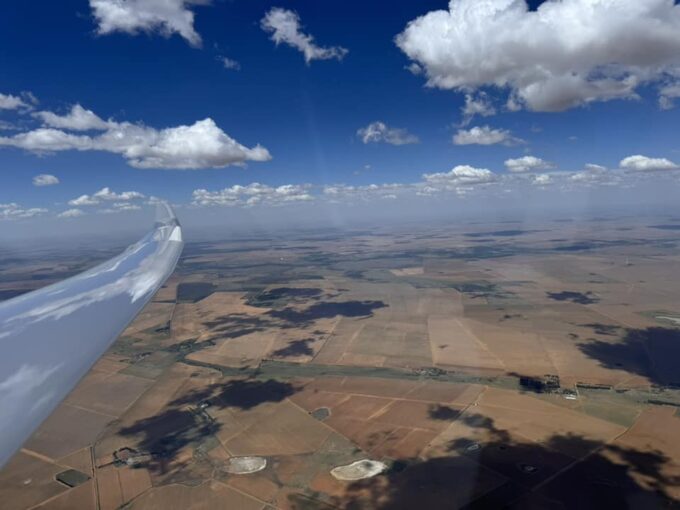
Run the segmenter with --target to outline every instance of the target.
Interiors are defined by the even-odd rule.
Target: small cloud
[[[100,202],[86,194],[78,197],[69,201],[67,205],[76,206],[83,206],[96,205]]]
[[[668,110],[674,108],[675,104],[675,100],[680,96],[680,83],[674,83],[674,84],[663,86],[659,91],[659,96],[658,100],[659,108],[663,110]]]
[[[414,62],[412,62],[412,63],[404,67],[407,70],[412,74],[414,75],[418,75],[422,74],[423,70],[421,66],[418,64]]]
[[[127,202],[144,199],[145,195],[136,191],[127,191],[119,193],[113,192],[109,187],[105,187],[91,195],[85,194],[69,201],[68,204],[75,207],[90,206],[98,205],[103,202],[108,201]]]
[[[476,116],[488,117],[489,116],[495,115],[496,111],[494,107],[488,98],[487,94],[480,91],[476,97],[472,94],[465,94],[465,103],[461,110],[463,117],[462,125],[464,126],[470,123],[471,120]]]
[[[552,177],[550,175],[546,174],[535,175],[532,184],[536,186],[543,187],[548,185],[552,183],[553,181]]]
[[[41,208],[25,208],[20,206],[16,203],[6,203],[4,204],[0,204],[0,220],[24,219],[42,215],[47,213],[47,209]]]
[[[520,158],[506,160],[504,164],[508,171],[515,173],[520,173],[533,172],[551,169],[555,167],[553,164],[537,157],[528,155]]]
[[[217,59],[223,64],[224,68],[229,70],[240,71],[241,67],[240,63],[235,60],[231,59],[232,58],[222,56]]]
[[[515,145],[521,143],[526,143],[522,139],[514,137],[508,130],[502,129],[494,129],[487,125],[474,127],[470,129],[459,129],[453,137],[453,143],[456,145],[470,145],[474,144],[483,145],[492,145],[496,144],[511,145]]]
[[[15,110],[23,108],[30,108],[30,105],[20,97],[9,94],[8,95],[0,93],[0,110]]]
[[[77,131],[100,130],[106,130],[115,126],[115,123],[105,121],[98,116],[93,112],[84,108],[79,104],[74,104],[69,113],[65,115],[59,115],[49,111],[42,111],[34,113],[33,116],[42,120],[43,124],[50,127]]]
[[[590,163],[585,165],[584,170],[570,174],[569,177],[569,181],[574,184],[584,185],[589,187],[594,186],[609,186],[621,184],[621,177],[614,172],[610,171],[605,166]]]
[[[251,207],[257,205],[264,205],[277,206],[286,204],[313,201],[314,197],[310,192],[311,186],[306,184],[300,185],[294,185],[290,184],[274,187],[258,183],[252,183],[246,186],[237,185],[217,191],[211,191],[204,189],[193,190],[193,206],[232,206]]]
[[[607,167],[606,167],[602,165],[592,163],[588,163],[584,165],[585,170],[593,172],[602,172],[607,171]]]
[[[469,165],[458,165],[448,172],[432,173],[423,175],[423,179],[430,184],[444,184],[467,185],[485,184],[493,182],[497,180],[497,175],[493,172],[487,169],[481,168],[476,168]]]
[[[97,34],[104,35],[119,32],[135,35],[141,32],[156,33],[166,37],[176,33],[185,39],[190,45],[197,47],[201,46],[201,38],[194,28],[194,13],[189,7],[197,5],[209,5],[211,0],[131,0],[127,1],[115,0],[89,0],[89,4],[97,25]]]
[[[59,219],[60,218],[73,218],[81,216],[85,214],[82,210],[76,208],[72,208],[64,211],[58,214]]]
[[[60,183],[59,179],[55,176],[50,174],[39,174],[41,175],[34,176],[32,180],[33,185],[37,187],[42,187],[56,185]]]
[[[301,31],[300,17],[297,13],[291,10],[275,7],[267,12],[261,22],[261,28],[266,32],[271,34],[271,39],[277,45],[284,43],[298,50],[303,53],[305,61],[308,64],[315,60],[324,60],[333,59],[342,60],[349,50],[339,46],[327,47],[322,47],[315,44],[313,36],[306,34]]]
[[[666,171],[680,168],[677,164],[666,158],[653,158],[641,155],[634,155],[625,158],[619,162],[619,167],[623,169],[635,172]]]
[[[367,126],[358,130],[357,134],[361,139],[364,144],[381,142],[393,145],[398,145],[415,144],[419,143],[418,137],[409,133],[406,129],[400,128],[393,128],[380,121],[376,121],[371,123]]]

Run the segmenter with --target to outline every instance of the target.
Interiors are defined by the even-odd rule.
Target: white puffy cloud
[[[500,181],[501,177],[488,169],[480,168],[476,168],[469,165],[458,165],[448,172],[443,172],[423,174],[423,182],[415,184],[417,196],[426,197],[437,195],[443,193],[454,193],[460,197],[464,197],[470,194],[478,188],[483,188],[496,182]]]
[[[69,113],[65,115],[60,115],[47,111],[42,111],[32,114],[37,118],[41,119],[45,125],[51,127],[76,131],[99,130],[105,130],[115,125],[115,123],[105,121],[98,116],[93,112],[84,108],[79,104],[74,104]]]
[[[142,32],[153,33],[157,32],[166,37],[176,32],[193,46],[201,46],[201,38],[194,28],[194,13],[190,7],[201,5],[209,5],[212,0],[89,0],[92,13],[97,23],[97,32],[102,35],[118,32],[133,34]]]
[[[509,110],[516,110],[523,106],[535,111],[559,111],[594,101],[636,97],[636,89],[641,84],[664,80],[669,76],[677,76],[680,65],[680,7],[670,0],[550,0],[543,3],[534,11],[530,11],[524,0],[450,0],[448,10],[432,11],[410,22],[402,33],[397,36],[396,43],[406,55],[424,69],[428,86],[469,92],[485,85],[506,88],[510,91]]]
[[[514,173],[520,173],[533,172],[551,169],[555,166],[549,162],[537,157],[528,155],[518,158],[505,160],[504,165],[508,171]]]
[[[620,160],[619,167],[626,170],[637,172],[644,172],[666,170],[675,170],[680,168],[677,164],[670,160],[665,158],[652,158],[641,155],[633,155]]]
[[[69,201],[68,204],[72,206],[76,206],[80,207],[81,206],[98,205],[100,202],[89,195],[84,194],[76,198]]]
[[[297,202],[307,202],[315,199],[310,192],[311,186],[305,184],[301,185],[294,185],[290,184],[274,187],[258,183],[253,183],[245,186],[237,185],[217,191],[209,191],[205,189],[198,189],[193,191],[193,204],[199,206],[253,206],[261,204],[272,205],[280,205]]]
[[[0,93],[0,110],[14,110],[22,108],[28,108],[31,106],[20,97],[9,94],[9,95],[4,94]]]
[[[50,174],[40,174],[33,177],[32,182],[34,186],[38,187],[42,187],[55,185],[60,183],[59,179],[55,176]]]
[[[394,145],[414,144],[419,143],[418,137],[410,133],[406,129],[400,128],[393,128],[380,121],[376,121],[371,123],[367,126],[358,130],[357,134],[365,144],[382,142]]]
[[[171,168],[178,169],[217,168],[249,161],[267,161],[272,158],[266,148],[258,145],[253,148],[248,148],[238,143],[221,130],[212,119],[208,118],[190,125],[156,130],[149,128],[139,128],[128,124],[105,133],[99,143],[104,149],[111,148],[114,153],[117,148],[134,168]]]
[[[307,64],[314,60],[342,59],[348,52],[348,50],[339,46],[327,47],[321,47],[316,45],[312,36],[301,32],[301,26],[300,19],[297,13],[291,10],[275,7],[267,12],[261,22],[261,28],[266,32],[270,33],[271,40],[277,45],[284,43],[302,52]]]
[[[223,57],[219,57],[220,62],[222,63],[224,68],[230,70],[238,71],[242,68],[239,62],[231,58],[222,56]]]
[[[532,182],[533,185],[541,187],[546,186],[552,183],[553,179],[550,175],[546,174],[542,174],[538,175],[535,175]]]
[[[487,169],[473,167],[469,165],[458,165],[448,172],[425,174],[423,176],[424,180],[430,184],[439,184],[470,185],[487,184],[497,180],[497,175],[493,172]]]
[[[81,216],[85,214],[82,210],[75,208],[71,208],[73,209],[69,209],[62,212],[57,215],[60,218],[73,218]]]
[[[469,129],[459,129],[453,137],[453,143],[456,145],[469,145],[473,144],[486,145],[500,144],[507,145],[515,145],[524,141],[515,137],[508,130],[502,129],[495,129],[485,124],[485,126],[476,126]]]
[[[145,198],[145,197],[142,193],[135,191],[128,191],[120,193],[116,193],[111,191],[109,187],[105,187],[95,193],[94,193],[93,197],[100,200],[111,200],[126,201]]]
[[[0,220],[23,219],[30,218],[47,213],[47,209],[41,208],[24,208],[15,203],[7,203],[3,204],[0,204]]]
[[[103,151],[122,155],[131,166],[139,168],[195,169],[200,168],[217,168],[244,163],[248,161],[267,161],[272,158],[267,149],[259,145],[252,148],[245,147],[221,130],[210,117],[187,126],[183,125],[158,130],[144,125],[125,122],[104,121],[93,112],[76,105],[71,110],[69,114],[62,116],[49,112],[39,112],[35,115],[48,126],[17,134],[11,137],[0,136],[0,146],[15,147],[38,153],[72,150],[85,151]],[[75,134],[67,131],[100,130],[101,134]]]
[[[107,201],[127,202],[144,199],[145,195],[136,191],[127,191],[120,193],[113,192],[109,187],[105,187],[91,195],[84,194],[68,202],[69,205],[77,207],[98,205]]]
[[[83,151],[88,150],[93,150],[91,137],[83,135],[76,135],[52,128],[39,128],[34,130],[17,134],[11,137],[0,137],[0,146],[15,147],[37,153],[46,153],[58,151],[73,150]]]
[[[598,164],[588,163],[584,165],[584,169],[588,171],[597,172],[603,172],[607,170],[607,167]]]

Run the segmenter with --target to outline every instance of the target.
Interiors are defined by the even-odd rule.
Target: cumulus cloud
[[[327,47],[322,47],[316,45],[312,36],[301,31],[301,24],[299,15],[295,12],[291,10],[280,8],[272,8],[265,15],[261,22],[261,28],[266,32],[270,33],[271,40],[275,42],[277,46],[282,43],[284,43],[298,50],[303,53],[307,65],[314,60],[323,60],[334,59],[341,60],[348,52],[348,50],[339,46]]]
[[[145,195],[136,191],[127,191],[120,193],[113,192],[109,187],[105,187],[91,195],[84,194],[68,202],[69,205],[77,207],[98,205],[107,201],[128,202],[145,198]]]
[[[546,174],[541,174],[539,175],[535,175],[532,182],[533,185],[541,187],[547,186],[553,182],[553,178],[550,175]]]
[[[469,165],[458,165],[448,172],[424,174],[423,178],[427,183],[434,184],[472,185],[483,184],[487,184],[496,181],[497,177],[495,173],[487,169],[473,167]]]
[[[39,174],[41,175],[34,176],[32,180],[33,185],[37,187],[42,187],[56,185],[60,183],[59,179],[55,176],[50,174]]]
[[[22,108],[29,108],[32,106],[25,101],[20,97],[9,94],[9,95],[4,94],[0,93],[0,110],[14,110]]]
[[[99,130],[105,130],[115,125],[115,123],[105,121],[98,116],[93,112],[84,108],[79,104],[74,104],[69,113],[65,115],[60,115],[47,111],[42,111],[32,114],[37,118],[41,119],[44,125],[51,127],[76,131]]]
[[[8,203],[4,204],[0,204],[0,220],[24,219],[39,216],[47,213],[47,209],[41,208],[24,208],[15,203]]]
[[[221,190],[211,191],[204,189],[194,189],[192,205],[197,206],[219,206],[250,207],[256,205],[276,206],[288,203],[298,203],[311,201],[350,204],[360,202],[375,202],[381,200],[406,200],[439,196],[452,196],[467,197],[485,194],[489,196],[500,193],[518,192],[533,187],[541,189],[551,188],[566,192],[577,192],[586,188],[595,188],[617,186],[629,187],[641,182],[640,175],[613,170],[600,165],[589,163],[580,171],[550,171],[543,173],[534,173],[538,170],[549,170],[553,168],[553,164],[533,155],[506,161],[506,168],[514,169],[500,174],[486,168],[479,168],[469,165],[457,165],[449,171],[423,174],[421,181],[397,183],[377,183],[366,185],[353,185],[342,183],[318,187],[307,184],[301,185],[291,184],[277,187],[256,183],[243,186],[237,185]]]
[[[272,158],[267,149],[259,145],[252,148],[245,147],[221,130],[210,117],[190,125],[183,125],[158,130],[144,125],[124,122],[105,121],[91,111],[76,104],[66,116],[43,111],[36,113],[36,117],[42,120],[45,126],[9,137],[0,137],[0,146],[15,147],[37,153],[46,153],[69,150],[86,151],[103,151],[122,155],[132,167],[140,168],[194,169],[201,168],[217,168],[244,163],[248,161],[267,161]],[[97,134],[76,134],[67,131],[98,131],[102,132]]]
[[[636,90],[641,84],[664,80],[669,76],[677,76],[680,63],[680,7],[671,0],[549,0],[532,12],[524,0],[450,0],[448,10],[432,11],[410,22],[395,40],[400,49],[425,71],[428,86],[468,92],[483,86],[505,87],[510,93],[508,108],[514,110],[524,107],[537,111],[559,111],[596,101],[636,97]]]
[[[245,186],[237,185],[217,191],[209,191],[205,189],[198,189],[193,191],[193,204],[199,206],[253,206],[262,204],[271,205],[281,205],[289,203],[311,201],[315,199],[310,192],[311,185],[294,185],[290,184],[274,187],[258,183],[253,183]]]
[[[419,143],[418,137],[409,133],[406,129],[400,128],[391,128],[381,121],[377,121],[371,123],[367,126],[358,130],[357,134],[365,144],[382,142],[394,145],[402,145]]]
[[[509,159],[504,162],[505,167],[509,172],[516,173],[520,173],[533,172],[551,169],[555,166],[551,163],[537,157],[528,155],[526,156],[514,159]]]
[[[677,164],[666,158],[653,158],[641,155],[633,155],[620,160],[619,167],[623,169],[635,172],[644,172],[670,170],[676,170],[680,168]]]
[[[197,47],[201,45],[201,38],[194,28],[194,12],[190,9],[194,6],[209,5],[212,0],[90,0],[89,4],[97,24],[97,32],[102,35],[118,32],[122,32],[135,35],[141,32],[152,33],[159,33],[167,38],[176,32],[191,45]]]
[[[178,169],[217,168],[249,161],[267,161],[272,158],[266,148],[258,145],[251,149],[240,144],[221,130],[212,119],[208,118],[188,126],[181,126],[159,130],[125,124],[107,132],[102,136],[97,145],[103,149],[122,153],[131,166],[139,168],[171,168]]]
[[[126,201],[138,199],[141,199],[145,197],[142,193],[135,191],[128,191],[120,193],[116,193],[111,191],[109,187],[105,187],[100,190],[93,195],[95,199],[104,200],[113,200]]]
[[[76,198],[69,201],[68,204],[72,206],[76,206],[80,207],[81,206],[98,205],[100,202],[89,195],[84,194]]]
[[[82,210],[75,208],[71,208],[73,209],[69,209],[62,212],[57,215],[60,218],[73,218],[81,216],[85,214]]]
[[[515,137],[508,130],[502,129],[495,129],[485,124],[485,126],[478,126],[468,129],[459,129],[453,137],[453,143],[456,145],[469,145],[473,144],[486,145],[500,144],[507,145],[515,145],[524,141]]]
[[[11,137],[0,137],[0,146],[15,147],[40,154],[68,150],[76,150],[80,151],[93,150],[92,140],[89,136],[81,135],[76,135],[52,128],[39,128],[34,130],[20,133]]]

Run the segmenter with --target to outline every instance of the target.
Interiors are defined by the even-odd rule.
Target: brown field
[[[248,510],[258,510],[265,507],[263,503],[234,490],[218,482],[212,482],[198,487],[188,487],[177,485],[172,485],[151,490],[135,501],[131,508],[135,509],[154,510],[182,509],[193,510],[206,510],[210,509],[223,510],[239,509]]]
[[[101,414],[67,404],[62,404],[41,426],[25,445],[27,449],[53,459],[63,457],[91,445],[106,426],[114,417]]]
[[[540,225],[458,224],[414,229],[311,233],[279,237],[188,244],[177,271],[135,321],[0,474],[0,506],[15,509],[205,509],[386,510],[422,508],[673,508],[680,505],[680,325],[680,257],[674,232],[650,227],[670,220],[619,219],[606,222],[544,222]],[[73,254],[73,261],[29,261],[0,269],[4,290],[36,288],[32,275],[64,271],[87,256]],[[367,458],[387,463],[387,472],[351,483],[335,480],[332,468]],[[264,470],[249,475],[231,474],[226,467],[234,456],[262,456],[268,461]],[[92,479],[70,489],[54,477],[72,468]]]
[[[67,488],[55,481],[54,476],[63,469],[49,462],[23,452],[18,452],[10,462],[0,474],[0,489],[3,495],[3,507],[9,510],[29,508],[65,492]]]
[[[238,435],[224,442],[226,450],[236,456],[255,455],[267,456],[282,455],[289,455],[312,452],[318,449],[332,432],[292,403],[284,402],[271,411],[273,415],[268,419],[258,420]]]

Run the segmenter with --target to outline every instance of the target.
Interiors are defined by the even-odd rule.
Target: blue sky
[[[534,48],[514,49],[487,23],[484,12],[454,15],[472,0],[400,2],[352,2],[336,0],[172,2],[179,14],[194,13],[193,23],[184,23],[201,41],[201,46],[158,14],[158,0],[133,0],[127,6],[133,25],[106,18],[111,0],[64,0],[57,2],[5,2],[0,20],[0,97],[21,99],[23,107],[0,109],[0,204],[17,204],[18,210],[41,209],[36,217],[54,216],[74,208],[87,215],[123,202],[141,204],[120,195],[124,191],[165,198],[180,206],[243,207],[281,206],[280,201],[268,202],[269,190],[245,192],[244,198],[259,196],[263,200],[248,204],[222,196],[198,203],[194,189],[215,193],[237,185],[312,186],[284,193],[305,202],[395,199],[413,198],[427,203],[435,193],[454,201],[495,185],[521,195],[554,186],[554,191],[578,193],[577,184],[616,186],[624,196],[640,184],[648,191],[657,182],[677,184],[677,129],[680,113],[672,104],[677,95],[680,36],[661,41],[639,42],[659,18],[669,31],[680,28],[680,15],[672,0],[622,1],[630,15],[610,16],[601,0],[565,0],[566,8],[583,13],[585,6],[595,7],[594,14],[581,16],[582,27],[559,27],[564,12],[552,15],[538,1],[511,14],[506,0],[485,0],[476,4],[503,11],[508,29],[537,34],[535,45],[546,44],[545,56]],[[259,144],[271,155],[206,165],[205,158],[165,153],[159,169],[147,155],[134,167],[125,150],[61,148],[16,143],[17,136],[44,128],[94,138],[107,130],[70,130],[45,120],[40,111],[66,116],[76,104],[105,121],[145,126],[154,132],[211,119],[217,129],[249,151]],[[298,35],[312,35],[315,48],[347,51],[343,57],[305,61],[303,53],[285,40],[277,45],[261,22],[274,6],[299,20]],[[428,18],[401,43],[395,41],[411,21],[440,9],[470,48],[446,39],[435,19]],[[458,131],[481,128],[498,135],[499,143],[459,145],[453,141]],[[542,58],[583,81],[567,88],[554,76],[536,78],[536,69],[545,67]],[[560,30],[583,44],[578,52],[540,39],[541,25],[558,39]],[[379,133],[365,143],[359,130],[380,121],[392,138],[419,143],[389,144]],[[472,101],[496,113],[465,119],[466,94]],[[83,195],[91,195],[107,186],[96,207],[67,204]],[[601,38],[611,38],[611,45],[591,42],[581,29],[599,29]],[[60,184],[36,187],[32,180],[38,174],[54,175]],[[548,97],[534,93],[536,84],[560,88]],[[457,167],[488,171],[490,175],[464,173],[446,174]],[[150,154],[171,150],[173,143],[160,148],[149,142],[144,148]],[[512,173],[505,161],[533,156],[513,168],[524,168]],[[589,164],[598,164],[583,179],[571,178]],[[381,187],[394,183],[412,188],[392,192]],[[224,56],[238,63],[238,70],[224,67]],[[157,14],[152,22],[137,21],[139,14]],[[634,54],[638,45],[649,44],[644,56]],[[343,185],[341,193],[326,192],[331,185]],[[559,101],[567,95],[574,101],[566,106]],[[514,93],[520,107],[507,103]],[[628,49],[624,34],[635,40]],[[542,21],[531,17],[538,7]],[[664,108],[658,102],[666,89]],[[623,163],[630,156],[646,158]],[[181,169],[172,167],[179,156]],[[428,180],[423,175],[442,174]]]

